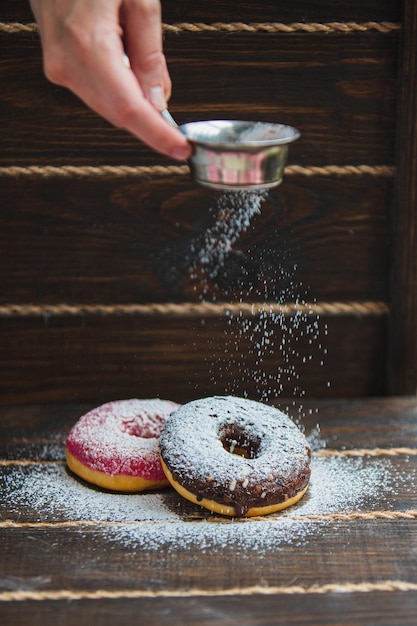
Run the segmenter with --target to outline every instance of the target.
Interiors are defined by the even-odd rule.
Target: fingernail
[[[165,109],[167,105],[165,97],[162,88],[159,86],[154,86],[149,89],[149,93],[148,98],[153,105],[159,110]]]
[[[189,148],[185,147],[175,147],[170,153],[171,157],[177,160],[183,160],[181,161],[187,160],[190,154],[190,152]]]

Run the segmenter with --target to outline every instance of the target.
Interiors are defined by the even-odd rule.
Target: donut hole
[[[255,459],[258,455],[260,444],[260,439],[253,434],[246,431],[236,424],[231,424],[223,427],[218,434],[224,449],[231,454],[243,457],[247,459]]]

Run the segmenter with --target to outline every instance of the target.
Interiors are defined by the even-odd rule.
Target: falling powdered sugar
[[[267,191],[226,192],[217,198],[217,206],[212,209],[214,224],[193,241],[186,256],[189,276],[200,302],[231,301],[230,309],[225,305],[225,328],[221,348],[214,338],[210,339],[212,353],[219,352],[218,358],[206,357],[208,371],[215,388],[223,393],[245,397],[251,396],[265,403],[282,395],[302,398],[305,394],[302,382],[310,367],[323,366],[327,350],[323,341],[327,333],[327,326],[314,311],[315,300],[308,296],[308,288],[295,278],[298,267],[291,259],[291,254],[280,235],[279,229],[282,224],[280,203]],[[254,218],[261,213],[262,206],[267,200],[273,235],[256,241],[255,249],[240,248],[237,244],[242,235],[254,225]],[[239,302],[246,305],[251,301],[257,303],[253,314],[239,310]],[[302,417],[303,406],[299,404],[299,412]],[[222,388],[217,387],[221,380]]]
[[[196,279],[196,267],[200,266],[209,279],[215,278],[224,265],[226,260],[232,249],[234,244],[249,227],[254,216],[260,213],[261,204],[266,198],[266,192],[235,191],[223,194],[218,198],[215,213],[215,222],[213,226],[205,231],[202,236],[194,240],[190,247],[190,275],[192,279]],[[204,297],[201,292],[200,297]]]

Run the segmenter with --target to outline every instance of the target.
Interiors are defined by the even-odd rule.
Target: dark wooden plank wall
[[[24,27],[34,21],[24,1],[2,2],[0,40],[0,92],[2,149],[0,156],[1,206],[0,253],[0,381],[2,404],[105,400],[117,397],[159,395],[182,401],[199,395],[226,391],[258,397],[285,395],[335,396],[380,395],[388,391],[390,275],[392,267],[392,235],[395,180],[401,8],[394,0],[331,3],[304,0],[299,2],[163,2],[166,53],[174,86],[172,109],[178,121],[224,116],[290,123],[301,129],[302,137],[292,149],[284,185],[272,191],[246,233],[236,242],[219,278],[203,281],[201,266],[193,279],[190,270],[191,244],[198,242],[212,223],[217,196],[171,168],[173,164],[86,109],[72,94],[47,82],[43,74],[38,32]],[[235,315],[239,302],[315,302],[316,308],[296,330],[293,316],[267,322],[274,339],[259,364],[256,347],[262,315],[248,315],[249,332],[241,321],[230,326],[223,303],[232,302]],[[267,32],[259,29],[227,31],[225,25],[236,22],[323,23],[356,23],[343,32],[338,28]],[[152,311],[155,304],[179,304],[175,314]],[[184,24],[220,23],[214,31],[192,30]],[[144,305],[137,312],[115,311],[112,305]],[[289,340],[288,329],[295,330],[290,349],[283,349],[282,338]],[[71,315],[59,308],[50,313],[48,306],[73,305]],[[95,312],[81,310],[86,305],[108,306]],[[190,316],[188,304],[198,305]],[[67,165],[81,168],[69,173]],[[121,166],[134,168],[123,174]]]
[[[242,22],[246,20],[250,22],[322,22],[337,21],[344,22],[356,20],[360,22],[375,21],[399,21],[400,15],[401,3],[390,0],[369,0],[365,3],[361,3],[357,0],[339,0],[335,2],[331,0],[298,0],[296,9],[282,0],[264,0],[260,3],[255,3],[251,0],[216,0],[212,2],[203,1],[197,4],[191,0],[184,0],[180,3],[162,0],[164,21],[173,23],[194,22]],[[27,0],[2,0],[2,18],[8,22],[20,21],[25,22],[34,21]]]
[[[393,234],[393,261],[392,301],[396,304],[392,309],[391,321],[389,371],[389,392],[393,394],[417,394],[417,332],[416,328],[417,306],[417,259],[416,255],[417,245],[416,217],[417,195],[417,37],[417,4],[408,0],[403,5],[403,21],[404,25],[401,50],[399,106],[397,138],[397,152],[398,156],[395,215]]]

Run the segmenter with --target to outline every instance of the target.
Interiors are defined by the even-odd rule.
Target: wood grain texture
[[[391,394],[415,394],[417,390],[417,335],[416,328],[417,306],[417,257],[416,253],[417,237],[416,205],[417,201],[417,94],[417,47],[415,34],[417,27],[417,8],[414,2],[406,0],[403,4],[403,18],[404,24],[402,46],[401,77],[401,88],[399,104],[399,119],[397,141],[398,167],[397,196],[394,227],[393,250],[392,299],[396,304],[393,312],[390,339],[389,378],[389,388]]]
[[[286,626],[290,624],[351,625],[353,620],[359,626],[367,626],[373,622],[381,626],[398,626],[399,615],[403,626],[414,626],[417,597],[415,593],[397,594],[381,593],[375,594],[333,594],[326,596],[311,594],[304,597],[278,596],[271,597],[253,596],[242,602],[242,598],[182,598],[180,603],[175,599],[158,599],[122,600],[67,602],[28,602],[5,605],[2,613],[4,626],[13,626],[17,623],[24,625],[42,626],[46,623],[57,621],[64,626],[72,626],[75,622],[80,626],[89,626],[93,621],[101,626],[110,626],[117,622],[121,626],[130,626],[133,622],[142,621],[151,626],[170,626],[176,620],[181,619],[181,623],[188,626],[216,626],[223,623],[233,626],[263,626],[273,624]]]
[[[348,450],[356,447],[389,449],[406,445],[417,450],[417,405],[414,397],[366,398],[353,398],[348,400],[339,398],[328,399],[280,397],[272,400],[273,404],[290,415],[296,421],[301,421],[306,433],[312,432],[320,424],[320,437],[333,450]],[[63,444],[70,428],[82,415],[96,406],[100,399],[96,398],[94,402],[79,404],[12,405],[0,407],[0,459],[18,459],[52,461],[63,458]],[[61,446],[61,452],[57,455],[56,445]],[[191,393],[186,400],[192,400]]]
[[[201,298],[236,301],[281,300],[374,300],[389,303],[390,238],[392,197],[392,179],[353,175],[345,177],[293,177],[279,190],[273,192],[251,228],[239,239],[217,279],[207,279],[198,264],[193,278],[190,271],[190,248],[199,246],[210,223],[213,195],[194,186],[186,176],[157,180],[39,180],[2,179],[2,226],[0,239],[1,301],[6,304],[194,302]],[[291,123],[302,129],[302,138],[290,153],[290,162],[308,165],[347,164],[393,165],[398,77],[399,32],[380,33],[372,30],[345,34],[192,32],[165,33],[164,44],[175,88],[171,107],[180,122],[200,116],[246,117]],[[34,320],[9,320],[3,325],[6,380],[4,402],[66,400],[69,388],[82,400],[105,394],[102,387],[112,381],[107,392],[118,395],[134,389],[134,377],[141,374],[141,388],[146,394],[156,389],[157,368],[163,363],[179,370],[181,398],[193,384],[199,390],[225,389],[233,385],[243,361],[221,351],[225,320],[212,320],[203,334],[192,337],[202,360],[197,364],[187,345],[189,334],[197,332],[184,320],[161,328],[159,320],[147,320],[142,331],[142,318],[128,320],[129,333],[120,333],[125,320],[102,318],[96,335],[84,317],[49,324],[47,337]],[[43,76],[40,42],[37,33],[0,34],[0,80],[7,87],[1,93],[3,149],[0,164],[83,164],[146,165],[171,163],[97,117],[66,90],[49,84]],[[290,362],[304,381],[301,389],[320,395],[385,393],[387,379],[379,359],[386,359],[386,318],[363,320],[347,316],[334,322],[334,353],[327,366],[307,367],[302,358],[320,363],[322,347],[310,349],[307,339],[302,337]],[[399,10],[393,2],[341,3],[336,6],[304,0],[296,6],[268,2],[260,6],[253,3],[163,3],[164,21],[264,21],[399,20]],[[227,339],[229,351],[235,342],[241,355],[249,350],[249,368],[257,367],[253,337],[242,338],[237,330]],[[265,362],[267,377],[275,377],[277,359],[281,364],[283,333],[277,332]],[[32,21],[28,5],[4,3],[2,20]],[[252,381],[246,372],[239,390],[247,387],[255,394],[268,383]],[[80,324],[88,324],[87,357],[83,358]],[[282,388],[291,393],[299,391],[293,371]],[[158,355],[149,369],[144,358],[149,351]],[[96,360],[104,357],[104,366],[98,375]],[[42,357],[34,369],[33,351]],[[209,331],[217,345],[213,351]]]
[[[299,549],[288,536],[281,544],[277,542],[276,550],[265,551],[255,546],[243,554],[237,542],[222,546],[208,541],[207,549],[199,559],[191,546],[169,550],[168,542],[161,541],[160,550],[151,547],[158,542],[158,523],[144,525],[143,532],[149,539],[149,549],[140,544],[135,550],[135,541],[120,529],[63,528],[0,529],[3,591],[8,580],[35,582],[38,577],[42,589],[94,590],[98,589],[162,591],[199,589],[203,591],[252,587],[262,579],[265,587],[283,586],[296,577],[299,587],[332,583],[380,582],[395,573],[397,579],[417,583],[415,561],[409,548],[416,540],[416,521],[380,521],[374,522],[354,522],[355,540],[351,539],[352,523],[316,524],[308,527],[306,540],[299,538]],[[42,540],[42,559],[39,558],[39,545]],[[163,559],[158,558],[158,552],[163,553]],[[274,522],[278,529],[282,522]],[[297,542],[297,528],[293,540]],[[258,526],[266,522],[253,522]],[[285,521],[281,529],[284,535]],[[177,536],[173,527],[173,539]],[[194,526],[205,522],[194,522]]]
[[[358,21],[396,21],[400,19],[400,4],[394,0],[370,0],[364,3],[359,0],[338,0],[337,4],[329,0],[298,0],[296,4],[285,2],[281,0],[262,0],[261,4],[246,0],[240,2],[224,0],[201,0],[197,4],[192,0],[182,0],[181,4],[166,0],[162,0],[162,6],[163,20],[171,22],[190,22],[249,21],[253,22],[280,21],[284,22],[305,21],[350,21],[354,19]],[[32,21],[33,17],[29,7],[29,3],[24,0],[3,0],[0,12],[1,20],[17,20]]]
[[[307,320],[291,335],[290,320],[241,319],[139,315],[90,315],[1,318],[0,332],[0,622],[5,626],[150,624],[265,626],[269,624],[414,626],[417,609],[416,543],[417,407],[415,398],[369,398],[387,393],[416,393],[414,212],[416,168],[415,104],[416,8],[410,0],[255,2],[162,1],[164,22],[255,22],[402,21],[402,31],[334,34],[198,33],[165,33],[164,43],[174,87],[171,109],[180,122],[201,117],[244,117],[291,123],[303,131],[290,153],[291,165],[397,165],[397,206],[393,206],[393,179],[367,176],[292,177],[271,194],[251,228],[237,241],[222,273],[214,282],[189,279],[189,246],[209,228],[214,196],[181,176],[158,179],[1,179],[0,304],[198,302],[202,292],[210,299],[258,301],[261,287],[265,299],[372,300],[395,304],[394,315],[324,315],[312,331]],[[129,525],[88,520],[87,509],[44,499],[53,483],[24,501],[14,489],[36,483],[35,476],[65,477],[64,443],[69,427],[89,408],[116,398],[161,396],[182,401],[226,391],[275,402],[327,445],[326,455],[312,457],[331,487],[336,480],[331,468],[348,469],[345,482],[366,494],[349,518],[347,508],[319,507],[326,518],[301,517],[312,498],[277,518],[237,522],[214,517],[168,490],[159,500],[176,521],[148,519],[143,500]],[[0,165],[167,165],[172,163],[97,117],[66,90],[49,84],[43,76],[40,44],[37,33],[4,34],[0,33],[0,131],[2,138]],[[33,22],[27,0],[5,0],[0,9],[0,21]],[[360,483],[356,470],[363,469],[371,482]],[[77,482],[91,499],[98,493]],[[110,504],[103,514],[113,514],[118,507]]]
[[[341,316],[320,318],[317,329],[314,322],[298,320],[296,331],[291,335],[292,321],[256,319],[245,323],[244,318],[230,325],[227,317],[189,320],[180,318],[167,320],[149,316],[110,317],[92,316],[79,318],[23,319],[3,320],[1,327],[0,356],[0,387],[2,404],[15,404],[102,400],[133,396],[152,397],[163,394],[174,400],[226,392],[258,398],[274,398],[281,394],[340,397],[383,395],[385,390],[386,318]],[[267,328],[270,343],[262,345]]]
[[[50,514],[55,503],[38,499],[23,506],[19,497],[11,508],[11,491],[31,471],[47,472],[51,465],[0,467],[0,476],[6,486],[0,507],[0,520],[11,519],[15,525],[0,524],[0,591],[2,622],[8,626],[45,623],[88,624],[93,619],[104,626],[141,620],[151,624],[180,623],[196,625],[226,623],[256,626],[269,623],[288,624],[361,624],[377,623],[389,626],[414,623],[417,600],[414,550],[417,540],[416,518],[385,519],[365,516],[387,507],[393,514],[405,508],[417,509],[413,479],[417,469],[417,455],[389,457],[361,457],[363,467],[385,468],[383,492],[370,490],[360,508],[364,516],[344,522],[335,515],[326,521],[307,517],[301,522],[303,503],[272,519],[242,521],[224,520],[205,513],[193,518],[192,505],[175,506],[176,493],[167,490],[164,502],[178,520],[141,521],[141,506],[136,519],[129,524],[83,523],[83,511],[76,510],[77,525],[69,514],[71,503],[66,503],[61,518]],[[376,446],[414,445],[417,439],[415,398],[306,401],[305,432],[320,422],[322,439],[337,450],[351,446],[358,451],[367,445],[370,437]],[[0,408],[0,458],[6,448],[15,459],[25,445],[28,456],[41,461],[42,444],[52,452],[79,410],[87,408],[75,405]],[[269,536],[266,550],[261,540],[267,527],[276,539],[272,550]],[[340,467],[353,459],[337,459]],[[30,438],[38,444],[30,448]],[[130,498],[150,498],[151,494]],[[49,593],[57,599],[47,600]]]
[[[389,177],[353,176],[342,177],[286,177],[282,186],[271,192],[246,231],[228,227],[229,235],[237,238],[222,266],[205,241],[208,231],[219,239],[223,231],[216,225],[218,195],[193,184],[188,176],[171,177],[152,181],[129,179],[80,180],[30,179],[23,184],[18,178],[3,181],[2,227],[0,231],[0,303],[129,303],[198,301],[203,293],[206,300],[234,301],[339,300],[388,300],[390,209],[393,181]],[[198,258],[200,249],[207,249],[212,265],[202,265]],[[219,273],[212,279],[207,275],[216,269]]]
[[[179,122],[222,117],[288,123],[301,129],[302,139],[291,148],[290,159],[301,164],[392,164],[394,152],[398,33],[382,34],[368,32],[355,34],[328,34],[320,37],[314,34],[270,35],[263,33],[234,33],[166,34],[165,49],[174,86],[171,108]],[[158,155],[124,132],[113,128],[89,110],[67,90],[49,84],[43,76],[40,43],[37,35],[21,33],[16,35],[0,34],[0,49],[4,61],[0,67],[0,81],[9,87],[0,94],[0,104],[3,110],[1,127],[3,149],[0,164],[66,163],[137,164],[170,163],[168,159]]]

